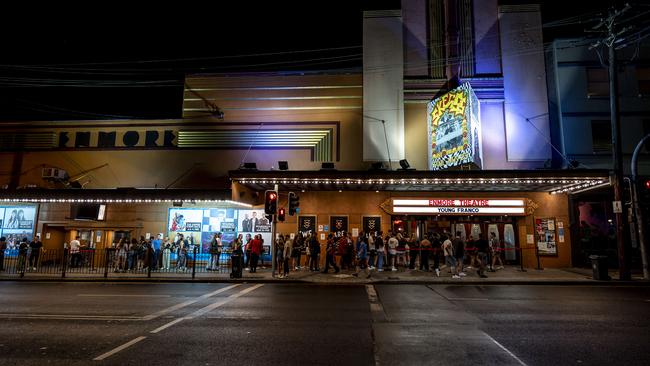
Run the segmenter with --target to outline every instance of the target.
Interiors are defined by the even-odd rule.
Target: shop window
[[[610,121],[606,120],[591,120],[592,140],[592,149],[593,153],[611,153],[611,126]]]
[[[596,68],[587,68],[587,97],[602,97],[609,96],[609,84],[608,69],[600,67]]]
[[[644,96],[650,96],[650,67],[637,67],[637,77],[638,81],[639,95]]]

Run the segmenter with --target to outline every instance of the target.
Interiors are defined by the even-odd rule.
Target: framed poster
[[[331,231],[335,237],[340,237],[344,235],[344,234],[348,232],[348,215],[341,215],[339,216],[330,216],[330,223]]]
[[[315,233],[317,225],[317,216],[313,215],[300,215],[298,221],[298,231],[305,235],[311,233]]]
[[[556,231],[555,218],[535,218],[535,232],[537,249],[540,256],[558,256],[557,248]]]
[[[369,234],[375,233],[377,235],[381,230],[381,216],[363,216],[362,219],[363,227],[362,229],[364,233]]]

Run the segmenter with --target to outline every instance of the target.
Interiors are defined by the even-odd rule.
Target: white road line
[[[171,297],[171,295],[157,295],[137,294],[79,294],[76,296],[81,297],[149,297],[164,298]]]
[[[230,295],[228,298],[222,299],[216,302],[198,310],[191,314],[186,317],[187,319],[191,319],[204,314],[221,306],[233,300],[234,299],[253,291],[258,288],[263,286],[265,284],[258,284],[251,287],[245,289],[237,293]]]
[[[218,294],[229,290],[236,287],[240,286],[242,284],[233,284],[235,285],[228,286],[212,292],[205,294],[193,299],[183,302],[161,310],[153,314],[148,315],[142,318],[144,320],[150,320],[154,319],[171,312],[175,311],[204,299]]]
[[[489,301],[489,299],[487,298],[457,298],[449,297],[448,300],[453,301]]]
[[[176,324],[186,319],[192,319],[202,315],[211,311],[239,297],[251,292],[260,287],[264,284],[258,284],[231,295],[226,298],[222,298],[217,301],[194,312],[184,317],[178,318],[169,322],[150,332],[155,334]]]
[[[146,336],[140,336],[120,346],[93,359],[95,361],[101,361],[135,344],[147,338]]]
[[[527,366],[527,364],[525,363],[510,351],[493,338],[488,334],[484,332],[485,336],[489,339],[495,344],[507,353],[521,365],[523,366]]]
[[[131,321],[139,321],[143,318],[139,316],[130,316],[108,315],[82,315],[60,314],[0,314],[0,319],[4,318],[7,319],[39,319],[62,320],[108,320]]]
[[[159,332],[185,319],[186,318],[181,317],[174,320],[154,330],[153,330],[149,332],[154,334]]]

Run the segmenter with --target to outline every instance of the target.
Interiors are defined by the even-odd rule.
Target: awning
[[[195,203],[201,203],[222,204],[226,206],[251,207],[250,205],[231,200],[231,190],[205,190],[183,189],[150,189],[118,188],[116,189],[34,189],[0,190],[0,203],[14,203],[18,202],[33,203],[63,203],[67,202],[88,203],[129,203],[133,204],[154,203],[180,203],[184,202]]]
[[[384,191],[487,192],[547,192],[551,194],[581,192],[610,185],[609,171],[605,170],[519,170],[497,171],[492,170],[424,171],[405,170],[387,171],[345,171],[331,170],[309,171],[262,171],[236,170],[228,172],[232,181],[256,191],[272,189],[276,183],[281,190],[300,191],[304,190],[319,191],[345,190],[350,191]]]

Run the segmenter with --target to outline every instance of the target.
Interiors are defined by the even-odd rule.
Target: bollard
[[[65,247],[63,252],[62,267],[62,278],[65,278],[67,264],[68,254],[68,249],[66,248]]]
[[[104,250],[105,254],[104,269],[105,267],[104,273],[104,277],[106,280],[108,276],[109,258],[109,248],[105,248]]]
[[[153,263],[152,258],[153,260],[152,249],[152,248],[148,246],[147,249],[148,264],[147,277],[150,278],[151,278],[151,270]]]
[[[519,249],[520,253],[520,271],[522,272],[526,272],[526,269],[524,269],[523,260],[523,248],[520,247]]]
[[[193,257],[192,274],[192,279],[195,279],[196,265],[196,260],[197,248],[195,245],[193,248]]]

